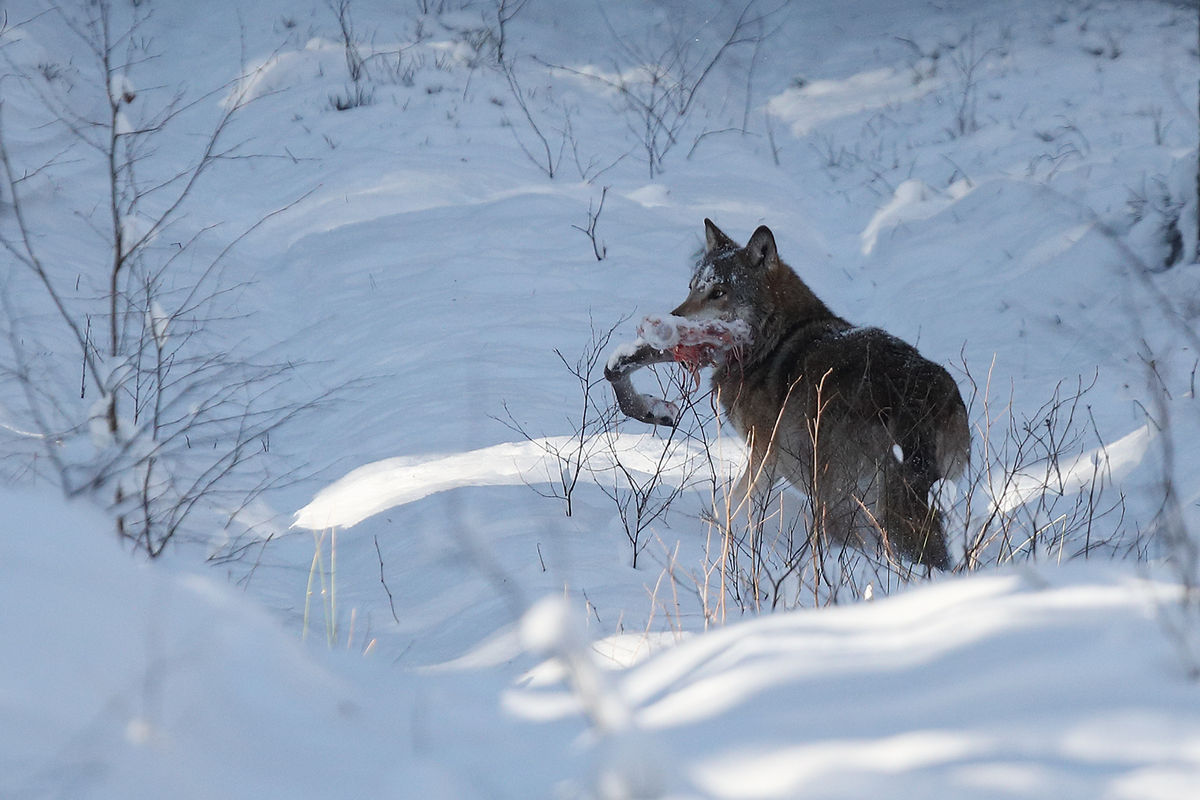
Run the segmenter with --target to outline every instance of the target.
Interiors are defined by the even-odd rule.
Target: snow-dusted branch
[[[69,345],[54,335],[36,360],[31,357],[32,337],[21,314],[6,313],[9,370],[23,394],[25,420],[65,493],[107,495],[120,534],[150,556],[158,555],[200,509],[219,515],[237,514],[256,495],[282,480],[268,459],[270,435],[314,403],[285,400],[295,366],[229,351],[220,330],[238,320],[229,302],[244,285],[227,282],[224,269],[234,249],[262,225],[300,200],[267,212],[223,235],[227,222],[195,224],[186,218],[198,185],[212,165],[239,152],[242,142],[226,142],[233,122],[251,100],[242,77],[196,96],[182,86],[140,92],[134,80],[139,69],[158,60],[142,30],[150,12],[136,4],[124,21],[110,2],[102,0],[56,11],[94,57],[91,92],[61,92],[17,72],[19,78],[76,146],[69,162],[61,155],[21,172],[8,128],[14,123],[0,103],[0,182],[11,196],[13,222],[0,227],[0,244],[23,268],[26,279],[4,285],[5,308],[39,297],[49,302]],[[191,154],[167,149],[167,133],[222,92],[225,98]],[[69,213],[60,215],[37,200],[26,182],[33,173],[52,181],[68,164],[98,180],[76,181],[61,190]],[[44,243],[46,229],[77,225],[81,242],[97,235],[103,245],[69,261]],[[171,249],[154,246],[167,230],[183,229]],[[72,361],[78,369],[68,390],[60,364]],[[76,109],[104,107],[97,119]]]

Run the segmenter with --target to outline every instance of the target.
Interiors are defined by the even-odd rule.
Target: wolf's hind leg
[[[929,493],[935,477],[928,449],[918,444],[902,454],[903,462],[888,456],[883,471],[883,527],[888,542],[900,556],[918,563],[944,570],[951,567],[940,514],[929,502]]]

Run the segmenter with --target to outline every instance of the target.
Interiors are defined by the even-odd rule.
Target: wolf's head
[[[754,326],[762,303],[762,296],[768,273],[781,267],[773,235],[766,226],[758,227],[745,248],[740,247],[717,227],[710,219],[705,219],[706,244],[704,253],[696,265],[689,287],[689,293],[685,301],[671,313],[675,315],[697,320],[705,319],[742,320]]]
[[[773,234],[767,226],[759,226],[745,247],[740,247],[710,220],[705,218],[705,251],[697,264],[690,283],[688,297],[671,313],[694,320],[715,319],[726,321],[742,320],[757,337],[774,338],[786,326],[803,319],[834,316],[780,258]]]

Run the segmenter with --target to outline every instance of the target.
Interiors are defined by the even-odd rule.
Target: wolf
[[[772,230],[761,225],[743,248],[705,218],[705,248],[696,265],[686,299],[671,313],[692,321],[715,320],[746,323],[752,333],[747,343],[716,364],[710,380],[727,419],[748,443],[749,463],[739,485],[744,497],[760,497],[782,477],[809,496],[816,530],[836,541],[860,547],[880,542],[888,553],[925,566],[948,570],[950,563],[940,512],[929,501],[935,481],[960,477],[969,462],[970,436],[966,409],[956,383],[943,367],[926,359],[912,346],[876,327],[857,327],[833,312],[779,256]]]

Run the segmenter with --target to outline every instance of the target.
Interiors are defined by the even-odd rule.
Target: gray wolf
[[[713,361],[712,385],[728,420],[746,440],[750,458],[739,490],[759,497],[782,477],[811,498],[814,528],[831,539],[859,547],[878,542],[891,555],[943,570],[951,565],[940,513],[928,497],[935,481],[960,477],[969,460],[970,438],[966,409],[955,381],[943,367],[926,359],[912,346],[878,328],[857,327],[831,311],[778,255],[774,236],[766,226],[759,227],[742,248],[706,218],[705,249],[694,270],[687,298],[671,314],[694,321],[744,322],[751,332],[749,341],[724,358]],[[626,364],[611,364],[615,387],[621,379],[628,387]],[[631,357],[644,363],[668,359],[644,351]],[[645,413],[647,422],[671,422]]]

